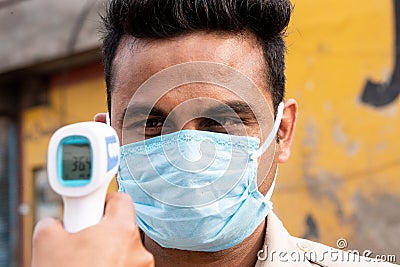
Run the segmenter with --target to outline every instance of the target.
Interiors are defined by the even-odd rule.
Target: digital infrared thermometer
[[[93,225],[97,224],[103,216],[106,193],[110,182],[117,172],[119,165],[120,146],[117,134],[114,129],[106,124],[97,122],[83,122],[66,126],[56,131],[51,138],[48,149],[48,155],[47,166],[50,185],[55,192],[62,196],[64,207],[64,212],[63,221],[66,231],[74,233]]]

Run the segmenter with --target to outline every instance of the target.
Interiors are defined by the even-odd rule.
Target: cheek
[[[110,114],[111,118],[111,125],[115,130],[116,131],[120,141],[120,144],[123,145],[123,136],[122,132],[124,116],[124,112],[129,102],[121,96],[120,98],[120,96],[119,89],[117,92],[113,92],[113,94],[111,100],[112,105],[111,106],[111,110]]]
[[[260,185],[264,183],[268,176],[268,172],[271,165],[272,164],[269,164],[264,157],[263,155],[262,157],[258,159],[258,164],[257,181],[258,185]]]
[[[120,144],[123,145],[122,140],[123,142],[122,133],[122,121],[120,124],[119,119],[119,118],[111,113],[111,125],[114,130],[115,130],[120,141]]]
[[[258,138],[262,145],[262,138],[261,131],[257,122],[253,122],[244,127],[246,132],[245,135]]]
[[[123,144],[122,131],[122,129],[118,128],[119,129],[115,128],[114,128],[117,133],[120,143],[121,146],[124,145],[126,144]]]
[[[258,169],[257,178],[258,188],[260,192],[264,195],[266,194],[272,184],[273,180],[274,179],[277,167],[277,152],[275,151],[276,152],[272,155],[263,154],[263,155],[258,161]]]
[[[275,175],[275,173],[277,166],[278,165],[274,164],[273,165],[270,170],[270,171],[266,177],[263,177],[266,179],[263,179],[261,183],[258,184],[258,189],[261,194],[266,195],[266,194],[270,188],[273,182]]]

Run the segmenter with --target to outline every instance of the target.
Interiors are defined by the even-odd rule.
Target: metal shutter
[[[16,155],[17,149],[16,145],[17,135],[15,130],[15,126],[9,118],[5,117],[0,117],[0,267],[16,266],[15,248],[17,237],[17,232],[18,228],[17,221],[17,210],[18,192],[17,187],[18,181],[16,169],[17,160]]]

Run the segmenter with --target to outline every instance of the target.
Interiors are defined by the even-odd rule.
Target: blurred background
[[[400,260],[400,99],[400,3],[396,0],[296,0],[293,19],[287,32],[287,98],[296,98],[300,106],[298,126],[291,161],[280,167],[277,186],[273,198],[275,211],[292,234],[337,247],[337,239],[347,239],[347,249],[370,250],[373,257],[380,255],[389,261]],[[46,162],[47,144],[52,133],[61,126],[74,122],[92,120],[95,113],[106,111],[106,97],[100,48],[99,21],[98,13],[104,10],[104,1],[86,0],[55,1],[51,0],[0,0],[0,267],[29,266],[30,260],[32,230],[37,220],[49,216],[60,217],[62,210],[60,198],[51,191],[47,183]],[[114,182],[109,190],[118,190]]]

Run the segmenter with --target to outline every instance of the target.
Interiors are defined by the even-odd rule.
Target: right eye
[[[146,129],[147,127],[149,128],[162,127],[164,122],[163,120],[157,119],[148,119],[147,121],[146,119],[145,125]]]
[[[144,123],[144,133],[146,137],[152,137],[161,135],[163,124],[164,126],[164,121],[163,119],[153,118],[148,118]]]

